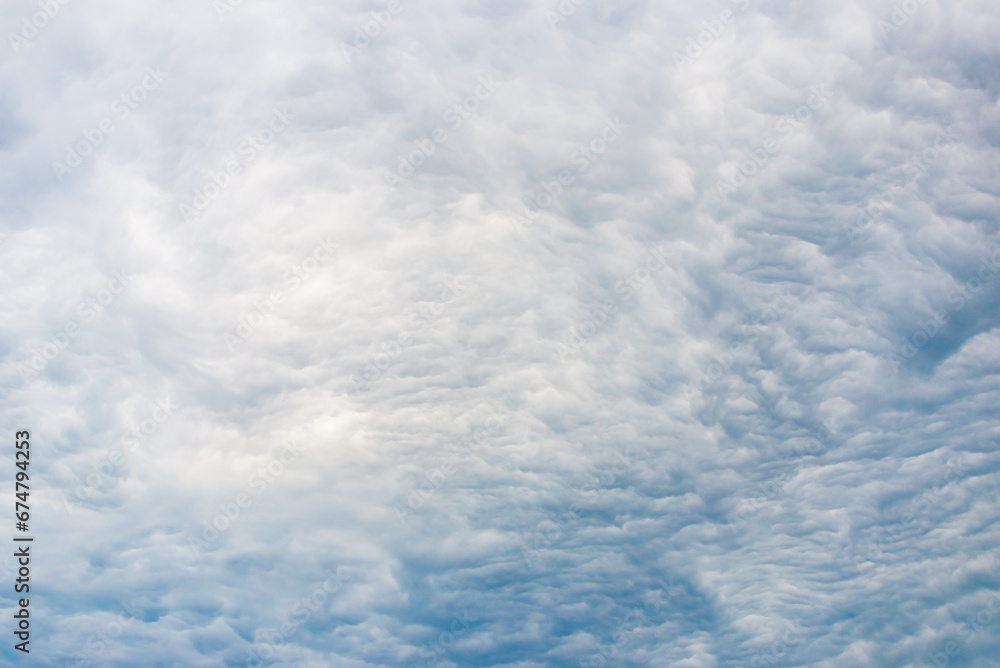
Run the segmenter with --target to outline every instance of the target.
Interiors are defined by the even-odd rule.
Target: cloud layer
[[[33,666],[670,666],[700,668],[772,666],[983,666],[1000,653],[997,400],[1000,396],[1000,50],[1000,9],[985,0],[808,4],[751,0],[692,3],[460,0],[327,3],[243,1],[137,3],[44,1],[0,8],[9,43],[0,59],[0,186],[4,429],[33,431]],[[0,563],[6,611],[15,608],[10,560]],[[23,664],[21,654],[4,645],[3,665]]]

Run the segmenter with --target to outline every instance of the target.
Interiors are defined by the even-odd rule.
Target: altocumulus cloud
[[[1000,177],[1000,8],[987,0],[835,3],[434,0],[430,2],[53,2],[0,7],[8,49],[0,61],[0,188],[4,434],[32,430],[32,666],[601,666],[983,666],[1000,656],[998,473]],[[0,560],[6,619],[15,608],[12,566]],[[26,659],[7,642],[1,650],[4,664]]]

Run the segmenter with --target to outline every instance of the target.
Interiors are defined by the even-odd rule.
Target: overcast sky
[[[1000,655],[1000,420],[1000,9],[993,0],[645,2],[637,0],[269,0],[8,0],[0,6],[0,232],[2,428],[32,431],[32,633],[30,658],[12,649],[13,558],[0,556],[1,665],[82,666],[516,667],[655,666],[682,668],[988,666]],[[0,473],[13,497],[13,458]]]

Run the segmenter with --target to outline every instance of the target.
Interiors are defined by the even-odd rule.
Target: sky
[[[4,438],[31,431],[31,655],[14,649],[16,558],[0,556],[1,666],[675,667],[680,668],[990,666],[1000,654],[1000,239],[1000,7],[988,0],[643,2],[638,0],[158,0],[10,0],[0,5],[0,319],[0,417]],[[0,476],[14,497],[14,447]]]

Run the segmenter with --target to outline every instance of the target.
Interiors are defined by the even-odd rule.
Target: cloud
[[[32,662],[46,666],[542,666],[655,665],[695,667],[981,665],[996,653],[998,441],[997,150],[997,11],[992,3],[876,2],[802,6],[750,0],[696,6],[682,3],[437,1],[432,3],[172,2],[148,4],[53,2],[0,9],[15,44],[1,59],[0,277],[6,289],[1,340],[5,432],[32,431]],[[14,565],[0,559],[5,609],[14,614]],[[32,37],[24,21],[51,9]],[[9,644],[3,662],[23,659]]]

